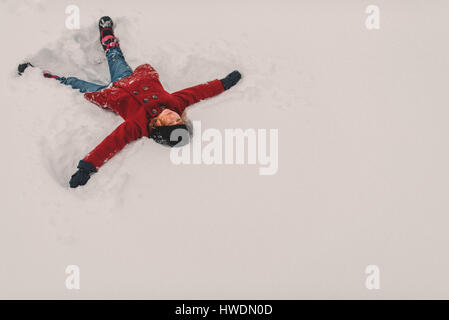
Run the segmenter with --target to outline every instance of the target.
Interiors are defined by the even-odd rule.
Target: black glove
[[[73,174],[69,183],[71,188],[75,188],[81,185],[85,185],[90,178],[90,174],[98,171],[96,169],[91,163],[81,160],[79,163],[77,168],[79,169],[74,175]]]
[[[241,79],[241,75],[239,71],[234,71],[231,73],[223,79],[219,80],[221,81],[223,85],[225,90],[227,90],[236,84]]]
[[[34,67],[31,63],[27,62],[26,63],[20,64],[18,67],[18,74],[21,75],[22,75],[25,70],[28,66]]]

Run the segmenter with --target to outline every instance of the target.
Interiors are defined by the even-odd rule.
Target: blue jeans
[[[108,62],[110,72],[111,82],[112,83],[121,79],[127,77],[132,74],[132,70],[126,62],[120,47],[112,47],[107,51],[106,55]],[[69,85],[74,89],[79,89],[81,93],[88,92],[93,92],[101,90],[106,88],[110,85],[101,85],[89,82],[73,77],[61,77],[57,79],[63,84]]]

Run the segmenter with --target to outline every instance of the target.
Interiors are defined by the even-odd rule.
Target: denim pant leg
[[[92,83],[73,77],[61,77],[56,80],[58,80],[63,84],[71,86],[74,89],[79,89],[79,91],[83,93],[88,92],[93,92],[101,90],[108,87],[106,86],[108,85],[100,85]]]
[[[108,62],[109,68],[110,70],[111,82],[115,82],[132,74],[132,70],[126,62],[122,52],[119,47],[112,47],[107,51],[106,55]]]

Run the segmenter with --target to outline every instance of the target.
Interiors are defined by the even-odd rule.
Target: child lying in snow
[[[101,17],[99,23],[100,41],[105,51],[109,66],[111,78],[111,85],[100,85],[88,82],[72,77],[65,78],[53,75],[48,72],[44,72],[44,77],[55,79],[66,85],[85,93],[85,98],[103,108],[112,110],[121,116],[125,121],[120,125],[83,159],[78,164],[78,171],[71,177],[70,187],[74,188],[86,184],[92,173],[96,172],[99,167],[111,158],[127,144],[144,136],[152,138],[158,143],[172,147],[185,145],[189,143],[189,133],[181,115],[188,106],[201,100],[217,95],[235,85],[241,79],[241,74],[236,70],[223,79],[209,82],[185,89],[171,94],[164,90],[159,80],[159,76],[153,67],[148,64],[141,65],[133,72],[125,60],[118,41],[113,32],[113,22],[110,17]],[[26,63],[19,66],[19,75],[23,72],[31,63]]]

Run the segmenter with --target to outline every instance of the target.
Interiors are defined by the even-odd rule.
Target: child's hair
[[[162,145],[170,147],[181,147],[188,144],[190,141],[190,132],[185,124],[176,124],[178,125],[164,126],[157,126],[152,129],[150,136],[154,141]],[[172,140],[173,133],[176,135],[176,141]]]

